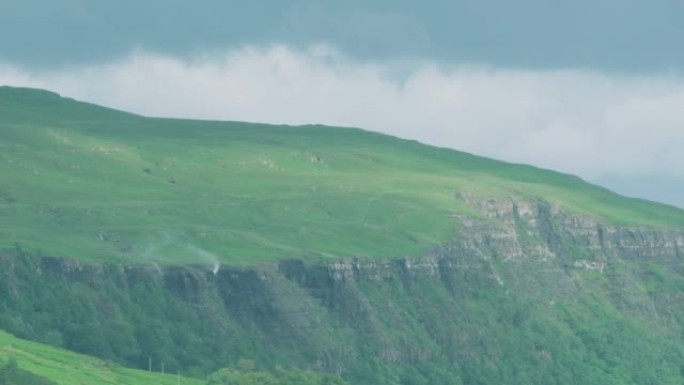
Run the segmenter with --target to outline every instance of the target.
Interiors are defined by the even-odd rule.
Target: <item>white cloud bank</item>
[[[470,66],[446,68],[435,63],[421,63],[399,79],[393,64],[354,62],[324,45],[300,52],[281,45],[262,48],[249,48],[187,60],[142,52],[109,64],[49,71],[29,71],[0,63],[0,84],[46,88],[75,98],[147,115],[297,124],[312,123],[360,127],[506,160],[527,163],[572,173],[591,179],[645,175],[684,176],[684,78],[675,76],[647,77],[630,77],[582,71],[524,71]]]

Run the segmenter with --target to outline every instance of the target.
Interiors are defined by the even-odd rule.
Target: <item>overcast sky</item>
[[[107,2],[92,0],[0,0],[0,84],[47,88],[72,97],[148,115],[290,123],[319,123],[361,127],[493,157],[572,173],[630,195],[684,206],[684,51],[684,0],[504,0],[356,1],[295,0],[239,1],[122,0]]]

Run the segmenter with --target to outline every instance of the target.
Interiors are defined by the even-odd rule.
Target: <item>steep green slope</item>
[[[205,381],[168,374],[154,373],[124,368],[116,364],[60,349],[37,343],[19,339],[0,330],[0,363],[4,363],[13,358],[21,369],[48,379],[60,385],[102,385],[106,384],[129,385],[143,385],[164,384],[173,385],[178,384],[197,385],[204,384]]]
[[[229,122],[216,122],[146,118],[70,100],[45,91],[2,87],[0,95],[0,247],[8,248],[19,242],[26,249],[56,255],[91,259],[175,262],[221,261],[232,264],[251,264],[280,258],[395,257],[419,254],[452,238],[460,230],[456,216],[477,215],[453,196],[459,191],[488,196],[542,197],[574,211],[595,214],[611,222],[663,226],[684,226],[684,213],[671,207],[622,197],[570,176],[526,166],[508,164],[455,151],[429,147],[418,143],[354,129],[313,126],[292,127]]]
[[[63,258],[38,257],[23,253],[0,254],[0,327],[21,336],[57,345],[142,369],[147,368],[149,355],[169,368],[183,367],[183,372],[204,376],[223,367],[232,367],[242,359],[254,360],[259,368],[274,371],[295,367],[339,374],[352,385],[403,385],[407,384],[548,385],[582,384],[607,385],[681,384],[684,379],[684,259],[679,251],[684,243],[684,232],[612,227],[552,212],[544,202],[503,202],[494,210],[497,220],[483,220],[464,231],[462,238],[428,256],[378,261],[350,259],[327,262],[282,261],[246,268],[224,266],[215,274],[201,266],[173,266],[157,268],[151,265],[90,264]]]

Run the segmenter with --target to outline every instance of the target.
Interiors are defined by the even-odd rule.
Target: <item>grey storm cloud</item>
[[[2,0],[0,6],[0,60],[26,66],[48,68],[85,63],[104,63],[120,57],[137,48],[174,56],[191,57],[199,52],[238,48],[245,45],[278,42],[300,48],[323,42],[333,44],[359,60],[393,60],[422,59],[466,63],[482,63],[504,67],[548,69],[559,68],[580,68],[629,72],[683,71],[684,67],[684,50],[679,48],[684,38],[684,2],[677,0],[584,0],[562,1],[536,0],[431,0],[418,2],[409,0],[316,0],[259,0],[249,1],[227,0],[128,0],[106,1],[80,0]]]

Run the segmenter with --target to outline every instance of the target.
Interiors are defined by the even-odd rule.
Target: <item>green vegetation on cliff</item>
[[[347,385],[347,383],[335,375],[295,369],[287,370],[279,369],[271,372],[255,370],[254,362],[250,360],[242,360],[238,363],[237,368],[224,368],[213,373],[208,378],[207,385]]]
[[[384,385],[472,384],[477,385],[583,384],[600,385],[682,384],[684,375],[684,215],[680,209],[619,196],[568,175],[493,160],[354,129],[313,126],[300,127],[146,118],[74,101],[45,91],[0,87],[0,328],[18,337],[98,357],[103,361],[0,334],[0,362],[20,377],[8,360],[15,356],[19,369],[61,384],[134,384],[175,383],[176,378],[122,368],[147,368],[150,361],[207,381],[186,380],[182,383],[240,384],[269,383]],[[252,362],[259,370],[245,370],[239,363]]]
[[[211,261],[247,265],[284,258],[335,258],[353,256],[380,258],[418,255],[453,238],[459,230],[458,216],[477,214],[453,196],[458,192],[490,196],[542,197],[577,212],[594,214],[611,222],[659,226],[684,226],[683,211],[654,203],[624,198],[567,175],[520,165],[514,165],[355,129],[314,126],[295,127],[229,122],[216,122],[146,118],[74,101],[45,91],[0,87],[0,247],[13,248],[16,242],[28,250],[84,259],[174,263]]]

